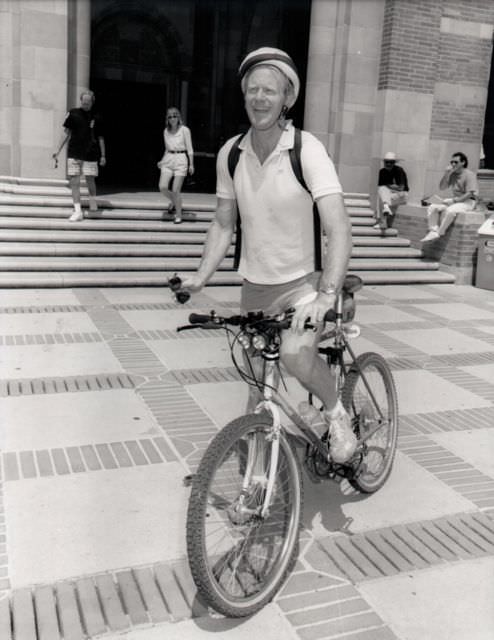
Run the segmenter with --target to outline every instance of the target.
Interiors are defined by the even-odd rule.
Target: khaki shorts
[[[70,176],[74,176],[81,175],[98,177],[98,162],[94,161],[95,162],[84,161],[79,159],[69,158],[67,160],[67,174]]]
[[[175,153],[177,154],[166,153],[164,159],[158,165],[162,172],[168,171],[175,176],[180,176],[184,177],[187,176],[188,170],[188,157],[186,153]]]
[[[260,310],[269,315],[281,313],[287,309],[302,303],[307,303],[316,297],[321,273],[317,271],[287,283],[276,285],[268,285],[256,284],[246,280],[243,281],[241,291],[241,300],[240,305],[242,313]]]

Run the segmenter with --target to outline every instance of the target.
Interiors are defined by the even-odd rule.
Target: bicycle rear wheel
[[[217,611],[229,617],[248,616],[259,610],[275,596],[297,559],[300,523],[302,512],[303,491],[299,461],[287,439],[281,434],[276,476],[268,514],[262,517],[260,511],[264,501],[267,477],[270,469],[272,445],[272,419],[266,415],[247,415],[231,422],[215,437],[204,454],[194,479],[187,515],[187,547],[190,569],[199,592],[208,604]],[[248,478],[248,487],[244,487],[244,477]]]
[[[359,465],[350,481],[356,488],[366,493],[372,493],[381,488],[391,471],[396,449],[398,429],[398,405],[396,389],[391,371],[383,357],[376,353],[369,352],[360,355],[351,367],[342,390],[342,402],[352,418],[353,427],[359,437],[363,437],[378,428],[364,443],[362,457]]]

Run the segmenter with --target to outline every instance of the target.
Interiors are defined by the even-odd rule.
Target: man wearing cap
[[[242,277],[241,306],[243,312],[263,310],[267,314],[279,313],[290,307],[296,307],[290,330],[284,332],[281,350],[282,361],[288,372],[323,402],[325,422],[316,430],[320,437],[329,431],[331,456],[335,462],[346,462],[353,454],[357,445],[349,416],[336,396],[334,380],[328,368],[318,354],[318,344],[325,313],[333,307],[346,273],[351,251],[351,225],[344,206],[341,186],[333,164],[322,144],[308,132],[302,132],[300,157],[304,180],[311,194],[303,188],[295,176],[290,161],[289,151],[295,145],[295,129],[286,115],[297,99],[300,87],[298,73],[290,56],[282,50],[264,47],[248,54],[241,64],[239,72],[245,107],[251,126],[239,144],[240,156],[232,179],[228,165],[229,153],[238,137],[232,138],[220,149],[217,160],[217,207],[215,217],[209,229],[201,263],[196,274],[184,279],[184,289],[199,291],[211,277],[231,247],[238,209],[242,226],[239,272]],[[313,200],[317,202],[321,224],[326,234],[327,242],[321,273],[315,267]],[[317,331],[304,331],[304,322],[309,319],[318,326]],[[252,411],[259,398],[251,394],[248,409]]]
[[[394,152],[387,152],[384,156],[383,160],[384,166],[380,169],[378,179],[376,223],[373,228],[378,228],[384,231],[387,227],[391,229],[398,206],[402,204],[406,204],[409,190],[407,176],[403,168],[397,165],[398,160]]]

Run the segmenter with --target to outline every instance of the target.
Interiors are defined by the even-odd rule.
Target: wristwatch
[[[337,291],[334,285],[330,284],[325,287],[323,287],[319,288],[319,293],[322,293],[329,296],[335,296],[337,295]]]

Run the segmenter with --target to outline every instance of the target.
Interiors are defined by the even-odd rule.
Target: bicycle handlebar
[[[177,331],[182,331],[197,328],[216,330],[223,328],[227,325],[244,327],[245,326],[259,327],[261,326],[266,329],[271,328],[278,330],[290,329],[294,309],[288,309],[283,315],[271,316],[265,316],[261,313],[257,313],[244,315],[235,315],[228,317],[217,316],[213,310],[210,314],[205,314],[191,313],[189,316],[189,325],[178,327]],[[311,323],[306,321],[304,328],[308,330],[317,328]],[[329,310],[325,316],[325,320],[334,314],[333,310]]]

